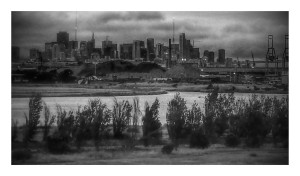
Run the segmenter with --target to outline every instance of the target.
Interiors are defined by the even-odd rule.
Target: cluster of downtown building
[[[229,58],[225,59],[225,49],[218,49],[218,56],[215,60],[215,53],[212,51],[205,50],[201,59],[200,54],[200,49],[193,46],[190,40],[186,38],[185,33],[181,33],[179,36],[179,43],[170,42],[166,45],[162,43],[155,43],[154,38],[147,38],[146,42],[141,40],[134,40],[130,43],[119,44],[119,50],[118,48],[118,44],[114,43],[106,38],[102,43],[102,48],[95,48],[95,37],[93,32],[90,41],[83,41],[69,40],[69,32],[57,32],[57,40],[53,42],[46,42],[44,51],[40,51],[35,48],[30,49],[29,57],[30,61],[37,62],[43,61],[44,62],[59,62],[70,61],[79,62],[77,61],[86,62],[90,62],[97,61],[118,59],[140,61],[150,61],[160,63],[164,63],[170,65],[182,62],[194,61],[200,64],[199,66],[213,66],[217,64],[229,66],[233,59]],[[18,57],[18,47],[12,47],[12,57]]]

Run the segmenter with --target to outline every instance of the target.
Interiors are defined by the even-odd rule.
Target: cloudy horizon
[[[146,41],[146,38],[154,38],[156,43],[163,43],[167,44],[169,38],[173,37],[172,26],[173,19],[175,23],[175,43],[179,43],[179,33],[185,33],[187,39],[197,41],[194,46],[200,48],[200,55],[202,56],[204,50],[209,50],[217,52],[221,48],[226,50],[226,57],[246,59],[251,57],[251,50],[256,58],[264,59],[267,51],[267,39],[268,35],[274,35],[274,46],[276,53],[280,59],[284,48],[284,35],[288,35],[289,29],[288,18],[288,12],[234,12],[236,11],[228,12],[208,12],[187,11],[189,12],[178,11],[174,12],[170,11],[140,11],[120,12],[116,11],[100,12],[84,12],[77,12],[78,25],[77,40],[82,41],[90,40],[93,32],[95,33],[96,47],[101,47],[101,43],[108,35],[110,40],[117,44],[130,43],[134,40],[141,40]],[[21,47],[21,54],[24,58],[29,55],[29,48],[37,48],[43,50],[46,42],[56,41],[56,34],[60,31],[67,31],[72,41],[75,37],[75,30],[76,12],[49,12],[45,11],[41,12],[25,12],[12,12],[12,45]]]

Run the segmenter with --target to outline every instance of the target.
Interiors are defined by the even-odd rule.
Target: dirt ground
[[[176,152],[176,149],[169,155],[161,153],[162,145],[148,147],[138,146],[133,149],[125,149],[121,147],[103,147],[97,152],[94,147],[86,147],[81,150],[83,151],[67,154],[63,154],[59,155],[37,150],[33,152],[32,158],[28,160],[14,162],[13,164],[46,165],[285,165],[289,164],[288,149],[282,148],[275,148],[270,145],[265,145],[260,148],[244,148],[240,147],[236,148],[230,148],[220,144],[215,144],[206,149],[200,149],[190,148],[186,145],[181,145]]]

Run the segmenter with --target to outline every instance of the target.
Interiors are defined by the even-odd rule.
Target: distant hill
[[[106,74],[110,73],[127,72],[133,72],[146,73],[150,72],[155,69],[159,69],[163,71],[167,71],[159,65],[155,63],[145,62],[143,62],[137,65],[135,65],[132,63],[127,61],[121,60],[116,60],[114,61],[110,61],[99,64],[97,64],[97,74]],[[79,75],[84,76],[91,75],[95,74],[94,73],[95,66],[92,64],[85,64],[83,68],[80,72]]]

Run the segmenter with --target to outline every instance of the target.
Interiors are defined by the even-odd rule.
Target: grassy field
[[[51,154],[41,150],[36,150],[34,151],[31,159],[23,161],[16,161],[12,164],[27,164],[42,165],[47,164],[55,165],[59,164],[68,165],[78,165],[76,164],[85,165],[159,165],[221,165],[285,165],[289,163],[288,158],[288,150],[281,148],[275,148],[269,145],[266,145],[260,148],[229,148],[219,144],[215,144],[206,149],[192,149],[185,145],[181,145],[178,150],[169,155],[162,154],[161,151],[162,146],[155,146],[149,147],[137,146],[132,149],[125,149],[121,147],[102,147],[99,151],[95,151],[94,147],[85,147],[79,152],[59,155]]]
[[[102,82],[87,85],[69,84],[16,84],[12,85],[12,97],[30,97],[34,93],[40,92],[43,97],[71,97],[90,96],[119,96],[142,95],[157,95],[167,93],[167,91],[188,92],[210,92],[212,89],[207,89],[208,85],[199,84],[183,83],[154,83],[142,82],[132,83]],[[234,92],[249,93],[259,93],[284,94],[288,94],[288,92],[281,89],[276,89],[271,86],[267,85],[259,85],[237,84],[214,84],[214,86],[218,86],[220,93],[232,92],[234,86]],[[257,90],[253,89],[256,85]]]

